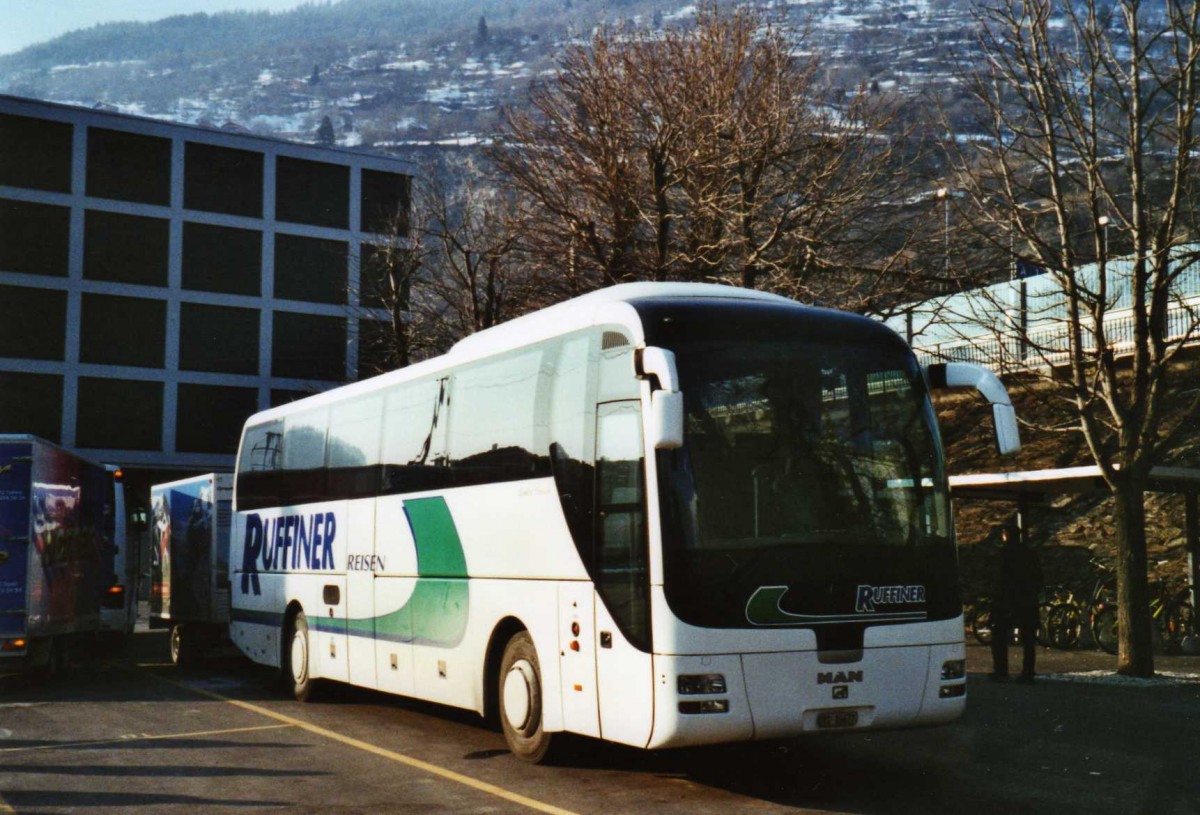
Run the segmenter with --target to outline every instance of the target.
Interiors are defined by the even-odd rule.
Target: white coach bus
[[[831,731],[930,724],[954,720],[965,704],[964,642],[949,494],[928,385],[976,385],[992,403],[1001,450],[1019,445],[1009,397],[993,375],[973,365],[953,364],[922,372],[904,341],[880,323],[750,290],[696,284],[627,284],[596,292],[470,336],[441,357],[257,414],[247,422],[239,450],[231,557],[232,639],[254,661],[279,667],[298,699],[308,699],[317,681],[335,680],[496,715],[514,754],[533,762],[545,758],[556,733],[570,732],[650,749]]]

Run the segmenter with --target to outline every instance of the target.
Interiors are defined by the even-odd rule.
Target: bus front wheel
[[[498,680],[498,696],[501,725],[508,745],[515,756],[530,763],[541,763],[546,760],[551,747],[552,735],[544,730],[542,712],[543,702],[539,664],[533,642],[527,632],[521,630],[509,640],[502,657]]]
[[[284,680],[297,700],[303,702],[314,700],[317,681],[311,676],[309,666],[309,632],[306,615],[298,610],[289,628],[290,635],[283,650],[285,661],[283,668]]]

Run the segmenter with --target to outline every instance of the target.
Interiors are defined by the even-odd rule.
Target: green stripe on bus
[[[465,555],[460,537],[444,497],[404,500],[404,509],[412,531],[417,555],[418,578],[412,594],[403,607],[391,613],[373,618],[322,620],[318,625],[318,630],[398,642],[453,647],[461,642],[467,626],[469,598]]]
[[[440,497],[405,500],[403,505],[416,544],[418,576],[456,577],[467,578],[467,572],[464,551],[454,522],[444,498]]]

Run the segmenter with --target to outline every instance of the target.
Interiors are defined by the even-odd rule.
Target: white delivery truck
[[[229,607],[229,536],[233,485],[231,474],[211,473],[151,487],[152,536],[151,561],[150,628],[170,628],[170,654],[173,662],[182,666],[198,663],[210,648],[228,639]]]

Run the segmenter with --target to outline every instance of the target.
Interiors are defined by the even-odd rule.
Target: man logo
[[[859,683],[863,682],[863,671],[860,670],[856,671],[819,672],[817,678],[818,685],[829,684],[836,684],[840,685],[852,683]]]
[[[848,699],[849,693],[849,686],[844,685],[833,686],[832,693],[832,698],[835,700],[844,700]]]

